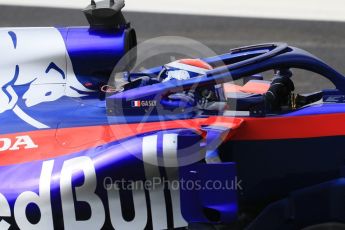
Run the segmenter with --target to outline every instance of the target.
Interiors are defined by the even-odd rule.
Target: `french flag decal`
[[[141,107],[141,102],[139,101],[132,101],[132,107]]]

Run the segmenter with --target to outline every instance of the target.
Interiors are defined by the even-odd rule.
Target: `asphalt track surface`
[[[160,36],[180,36],[194,39],[204,44],[219,54],[225,52],[231,48],[246,45],[277,41],[286,42],[293,46],[302,48],[312,53],[325,61],[340,72],[345,74],[345,23],[339,22],[327,22],[269,19],[202,16],[144,13],[125,12],[126,18],[131,22],[133,27],[136,29],[139,42]],[[72,9],[36,8],[30,7],[0,6],[0,27],[7,27],[36,26],[73,26],[88,25],[81,11]],[[300,91],[311,91],[333,87],[330,83],[322,78],[318,78],[305,72],[295,72],[294,81]]]

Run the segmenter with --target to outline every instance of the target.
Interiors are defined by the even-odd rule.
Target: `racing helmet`
[[[192,78],[201,76],[206,74],[206,72],[213,69],[211,65],[204,61],[199,59],[182,59],[177,61],[172,62],[163,66],[163,68],[158,77],[159,81],[164,82],[175,80],[187,80]],[[188,102],[189,106],[195,105],[196,103],[200,105],[207,103],[209,101],[219,100],[223,100],[224,96],[224,92],[222,91],[222,87],[215,86],[211,85],[213,86],[208,86],[194,90],[186,92],[174,94],[169,97],[171,103],[172,99],[178,106],[183,102]]]
[[[162,70],[159,75],[159,77],[160,81],[164,82],[172,80],[185,80],[205,74],[208,70],[212,70],[214,68],[213,67],[204,61],[203,61],[199,59],[180,59],[182,60],[175,61],[168,64],[164,65]]]

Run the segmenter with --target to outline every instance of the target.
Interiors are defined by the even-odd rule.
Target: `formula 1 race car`
[[[183,59],[137,73],[129,71],[117,73],[112,80],[112,72],[119,60],[137,45],[135,32],[121,14],[123,1],[105,1],[97,3],[93,2],[85,11],[91,27],[51,28],[4,28],[0,30],[0,85],[0,117],[2,124],[0,131],[0,229],[217,229],[303,229],[342,228],[345,221],[345,182],[343,178],[345,155],[342,144],[345,139],[345,77],[319,59],[305,51],[282,43],[271,43],[238,48],[219,56],[199,59]],[[306,94],[295,94],[294,69],[305,70],[331,81],[336,88]],[[262,73],[271,74],[268,81]]]

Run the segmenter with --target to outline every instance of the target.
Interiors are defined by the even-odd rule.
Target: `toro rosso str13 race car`
[[[341,225],[345,220],[345,182],[343,178],[345,153],[342,147],[345,140],[345,77],[319,59],[305,51],[282,43],[272,43],[238,48],[214,57],[195,59],[182,59],[137,73],[128,71],[118,73],[111,79],[113,69],[121,58],[136,46],[136,35],[121,13],[123,1],[105,1],[92,4],[84,10],[91,27],[51,28],[0,28],[0,85],[0,182],[0,229],[217,229],[311,229],[320,225]],[[305,94],[295,94],[294,80],[300,76],[293,74],[295,69],[310,71],[310,83],[315,76],[329,79],[336,88]],[[272,80],[264,80],[262,73],[269,72]]]

